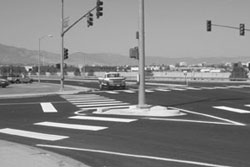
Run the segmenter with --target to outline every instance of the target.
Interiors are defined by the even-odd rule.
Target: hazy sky
[[[240,23],[245,23],[246,28],[250,28],[250,0],[145,0],[145,22],[146,56],[184,57],[229,56],[250,56],[250,32],[246,32],[246,36],[239,36],[239,31],[235,29],[228,29],[217,27],[212,27],[212,32],[206,32],[206,20],[212,20],[212,24],[219,24],[238,27]],[[60,53],[61,11],[61,0],[0,0],[0,18],[1,22],[0,33],[0,43],[34,50],[38,50],[38,41],[39,37],[49,34],[53,34],[54,38],[46,38],[41,41],[41,49],[52,52]],[[94,27],[87,28],[86,18],[84,19],[69,31],[65,36],[65,47],[69,48],[69,53],[76,52],[98,53],[102,52],[109,53],[116,53],[124,55],[128,55],[130,48],[137,45],[137,41],[135,38],[135,33],[138,29],[138,6],[139,0],[104,0],[104,15],[99,19],[94,18]],[[83,14],[96,5],[96,0],[65,0],[65,17],[69,16],[71,24]]]

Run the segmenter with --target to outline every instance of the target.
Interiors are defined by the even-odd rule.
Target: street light
[[[41,68],[40,65],[41,67],[40,62],[40,50],[41,40],[47,37],[51,37],[50,38],[54,36],[51,35],[45,35],[39,38],[39,46],[38,59],[38,82],[40,85],[40,76]]]

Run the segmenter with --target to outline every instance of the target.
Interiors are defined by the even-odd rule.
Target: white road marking
[[[51,127],[62,128],[73,129],[78,130],[82,130],[97,131],[106,129],[109,127],[97,126],[84,125],[74,124],[59,123],[53,122],[41,122],[39,123],[34,123],[34,125],[38,125]]]
[[[135,91],[129,90],[123,90],[123,92],[128,93],[135,93]]]
[[[233,125],[235,124],[224,122],[217,122],[205,121],[195,120],[179,119],[163,118],[146,118],[144,119],[155,120],[166,121],[181,122],[187,122],[196,123],[209,124],[224,125]]]
[[[229,89],[229,87],[224,87],[223,87],[218,86],[213,88],[217,89]]]
[[[56,135],[41,133],[35,132],[22,130],[7,128],[3,129],[0,129],[0,133],[2,133],[12,135],[24,137],[37,139],[44,140],[53,141],[65,139],[70,137],[66,136]]]
[[[94,101],[96,102],[91,102],[92,105],[93,104],[111,104],[122,103],[124,102],[118,101]],[[74,102],[75,105],[88,105],[90,102]]]
[[[227,119],[226,119],[219,117],[211,115],[200,113],[188,110],[177,108],[173,107],[169,107],[169,108],[176,109],[180,110],[184,112],[193,114],[200,115],[211,118],[219,120],[226,122],[228,122],[232,124],[233,125],[242,126],[246,126],[245,124],[238,122]]]
[[[168,89],[161,89],[159,88],[154,90],[158,91],[167,92],[172,91]]]
[[[206,89],[213,90],[217,88],[213,87],[202,87],[202,89]]]
[[[179,88],[170,88],[171,90],[184,91],[187,89]]]
[[[88,102],[104,102],[117,101],[114,99],[92,99],[88,100],[75,100],[69,101],[73,103],[83,102],[87,103]]]
[[[57,112],[57,111],[51,103],[40,103],[41,106],[44,112],[49,113],[53,112]]]
[[[87,105],[89,104],[82,105],[80,104],[75,106],[82,108],[85,107],[93,107],[98,108],[100,106],[108,106],[121,105],[129,105],[129,103],[115,103],[117,104],[111,103],[108,103],[104,104],[91,104]]]
[[[203,90],[200,88],[190,87],[186,87],[186,89],[193,90]]]
[[[85,110],[83,111],[88,110],[97,109],[97,108],[101,109],[110,108],[108,109],[112,108],[110,109],[121,108],[125,108],[126,106],[126,108],[132,105],[127,104],[125,105],[119,105],[115,106],[117,105],[113,106],[103,107],[97,107],[99,106],[95,107],[83,107],[81,108]]]
[[[93,96],[89,97],[73,97],[67,98],[63,97],[69,101],[72,100],[82,100],[95,99],[103,99],[106,97],[98,96]]]
[[[228,111],[233,112],[244,114],[247,114],[245,113],[249,114],[250,112],[250,111],[241,109],[235,108],[224,106],[213,106],[213,108],[220,109],[220,110],[224,110]]]
[[[154,91],[146,89],[145,92],[149,93],[153,93]]]
[[[114,91],[105,91],[106,93],[113,94],[118,94],[118,92]]]
[[[86,120],[90,120],[103,121],[118,122],[129,123],[135,121],[137,121],[137,119],[133,119],[121,118],[105,117],[88,116],[87,116],[73,116],[68,118],[73,119]]]
[[[145,159],[162,161],[178,163],[180,164],[195,165],[209,167],[231,167],[229,166],[228,166],[216,164],[207,163],[195,161],[184,160],[169,158],[160,157],[144,155],[131,154],[119,152],[115,152],[102,150],[89,149],[81,148],[68,147],[64,146],[53,145],[37,144],[36,146],[40,147],[53,148],[61,149],[78,151],[89,152],[105,154],[121,156],[125,157],[129,157]]]

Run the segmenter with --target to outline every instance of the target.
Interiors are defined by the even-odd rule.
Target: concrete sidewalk
[[[36,147],[27,146],[15,143],[0,140],[0,166],[3,167],[63,167],[88,167],[80,162],[64,156],[47,151],[41,149]],[[31,84],[12,84],[5,88],[0,88],[0,99],[31,97],[43,96],[57,94],[73,94],[78,93],[84,91],[89,91],[92,89],[81,87],[71,86],[65,85],[64,91],[60,91],[60,84],[40,83],[33,83]]]
[[[92,89],[88,88],[76,86],[73,86],[65,85],[63,91],[60,90],[60,86],[59,84],[43,83],[39,83],[41,84],[34,82],[36,83],[28,84],[12,84],[8,86],[5,88],[0,88],[0,98],[17,98],[30,97],[41,96],[57,94],[74,94],[76,93],[89,91]]]
[[[84,164],[80,162],[64,156],[47,151],[34,147],[27,146],[15,143],[0,140],[0,166],[3,167],[89,167]]]

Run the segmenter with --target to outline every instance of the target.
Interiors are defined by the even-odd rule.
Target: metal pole
[[[41,79],[40,78],[40,72],[41,71],[40,67],[41,69],[40,64],[40,48],[41,38],[39,38],[39,45],[38,58],[38,83],[40,84]]]
[[[61,34],[61,63],[60,67],[61,75],[60,81],[61,87],[61,91],[65,90],[64,89],[64,66],[63,68],[64,62],[64,29],[63,25],[64,21],[64,0],[62,0],[62,12],[61,16],[62,14],[61,18],[62,16],[61,21],[62,25],[61,29],[62,27]]]
[[[145,38],[144,21],[144,0],[139,0],[139,82],[139,94],[138,99],[139,103],[138,104],[138,108],[144,108],[146,107],[145,102],[145,66]]]

